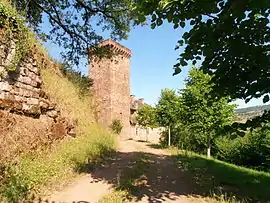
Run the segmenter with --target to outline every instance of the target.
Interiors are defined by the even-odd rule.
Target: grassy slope
[[[8,198],[8,202],[13,202],[20,198],[24,197],[29,191],[39,193],[41,189],[54,187],[50,184],[58,185],[71,177],[78,175],[78,171],[80,167],[85,165],[90,160],[95,161],[105,155],[105,154],[114,150],[116,145],[114,136],[104,130],[93,122],[92,122],[92,115],[90,110],[91,106],[89,97],[81,98],[79,96],[77,88],[69,81],[65,78],[63,78],[44,68],[41,73],[44,84],[44,87],[53,99],[54,98],[59,105],[58,106],[61,110],[63,116],[77,120],[78,124],[77,131],[77,135],[76,139],[67,139],[60,143],[52,149],[40,154],[35,153],[31,155],[26,155],[22,157],[18,166],[12,167],[13,175],[9,180],[2,191],[2,195]]]
[[[243,202],[265,202],[270,201],[270,174],[265,172],[260,172],[255,170],[249,169],[213,159],[208,159],[207,157],[193,153],[185,153],[181,152],[176,155],[178,163],[182,170],[190,172],[192,178],[194,183],[194,189],[215,197],[219,199],[226,199],[232,202],[235,198]]]

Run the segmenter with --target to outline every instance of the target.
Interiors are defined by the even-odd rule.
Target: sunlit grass
[[[95,162],[107,154],[115,150],[116,147],[115,136],[110,133],[99,126],[94,122],[91,111],[91,98],[87,96],[82,98],[80,97],[78,89],[69,81],[65,78],[58,75],[51,70],[43,69],[41,73],[44,88],[52,99],[53,98],[57,104],[57,108],[61,111],[61,115],[69,119],[76,121],[77,125],[77,133],[76,138],[67,138],[50,149],[46,150],[41,153],[37,153],[27,154],[21,157],[20,161],[17,166],[12,166],[10,170],[11,174],[11,178],[7,181],[5,186],[1,190],[2,195],[6,198],[7,202],[14,202],[24,198],[29,192],[39,194],[44,190],[51,188],[55,188],[53,184],[59,185],[66,180],[78,175],[78,168],[91,162]]]
[[[270,173],[259,171],[254,170],[243,167],[238,166],[214,159],[210,159],[205,156],[196,154],[191,152],[186,152],[178,150],[178,154],[174,149],[173,153],[176,154],[177,159],[178,163],[180,169],[184,171],[189,172],[195,184],[194,187],[205,192],[205,194],[210,196],[222,202],[266,202],[270,200]]]

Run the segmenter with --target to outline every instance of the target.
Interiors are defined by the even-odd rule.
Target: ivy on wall
[[[17,14],[16,10],[9,5],[6,4],[2,2],[0,2],[0,32],[1,30],[0,38],[1,44],[5,44],[7,48],[5,51],[7,61],[4,64],[6,71],[15,71],[19,62],[20,62],[22,58],[26,55],[30,48],[32,43],[33,43],[31,39],[31,34],[24,22],[22,18]]]

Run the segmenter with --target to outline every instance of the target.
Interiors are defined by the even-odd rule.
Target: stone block
[[[24,102],[28,101],[27,100],[27,99],[21,96],[15,95],[14,97],[15,101]]]
[[[10,92],[12,89],[12,84],[11,86],[8,82],[4,81],[6,82],[0,82],[0,91],[5,91]]]
[[[22,110],[26,113],[38,115],[42,114],[41,113],[40,109],[38,105],[32,105],[25,103],[23,103],[22,106]]]
[[[22,106],[22,110],[26,112],[30,110],[30,105],[25,103],[23,103]]]
[[[31,85],[31,78],[22,76],[21,74],[16,80],[22,83],[26,84]]]
[[[20,75],[25,76],[27,76],[29,74],[29,70],[26,68],[22,66],[19,68],[19,71]]]
[[[56,110],[49,110],[51,111],[48,111],[47,110],[46,115],[52,118],[57,118],[59,114],[58,113]]]
[[[40,99],[39,104],[40,108],[44,109],[48,109],[49,107],[49,101],[48,101],[44,99]]]
[[[35,98],[27,98],[27,104],[34,105],[39,105],[39,100]]]
[[[21,88],[17,88],[14,90],[14,94],[19,95],[25,97],[32,97],[33,96],[33,92],[29,90]]]

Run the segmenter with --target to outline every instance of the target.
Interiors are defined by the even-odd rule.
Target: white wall
[[[143,128],[139,126],[132,126],[131,129],[131,137],[129,137],[135,140],[142,141],[144,141],[154,143],[159,143],[160,138],[161,134],[160,136],[161,132],[165,129],[162,127],[156,128],[150,129],[152,128]]]

